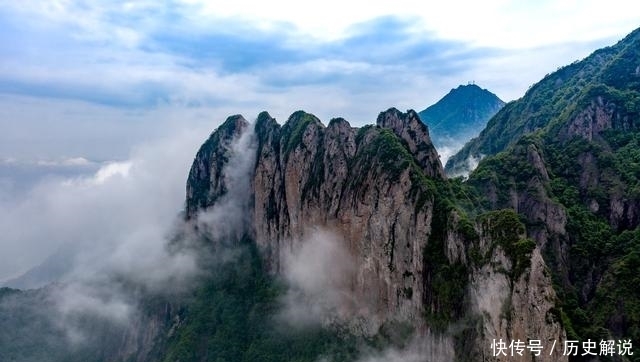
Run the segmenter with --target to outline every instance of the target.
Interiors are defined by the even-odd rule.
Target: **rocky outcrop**
[[[197,211],[213,204],[223,195],[227,192],[227,186],[223,170],[229,161],[231,143],[239,138],[242,132],[248,127],[249,123],[240,115],[235,115],[229,117],[216,131],[212,133],[207,141],[201,146],[191,167],[187,181],[186,194],[186,204],[185,209],[187,218],[193,217]]]
[[[564,330],[554,314],[556,296],[549,277],[545,271],[546,266],[539,252],[536,248],[531,257],[531,269],[513,284],[504,272],[510,268],[510,264],[502,252],[497,252],[488,264],[473,273],[470,288],[470,296],[472,309],[482,320],[482,335],[485,342],[480,352],[485,361],[500,361],[491,345],[493,341],[503,341],[509,346],[510,341],[521,341],[527,346],[530,340],[538,340],[543,347],[543,351],[536,361],[566,361],[568,357],[562,355],[562,347],[566,337]],[[509,348],[506,352],[510,361],[531,361],[531,355],[527,349],[522,356],[513,354]]]
[[[640,129],[640,122],[622,106],[604,96],[599,95],[593,98],[587,107],[578,113],[567,122],[565,129],[561,133],[559,138],[566,140],[572,137],[578,136],[590,141],[599,136],[603,131],[613,129],[623,131],[634,131]]]
[[[250,233],[264,255],[266,269],[273,274],[282,273],[284,256],[297,249],[315,229],[329,230],[344,241],[356,267],[350,281],[353,295],[366,303],[359,303],[357,312],[374,321],[384,321],[389,316],[404,320],[421,320],[422,286],[420,276],[423,264],[422,251],[429,237],[434,194],[426,182],[415,182],[427,175],[442,178],[444,174],[436,152],[429,140],[427,130],[413,111],[406,113],[391,109],[380,114],[378,127],[352,128],[345,119],[333,119],[326,128],[315,116],[301,111],[294,113],[282,127],[266,111],[260,114],[255,122],[256,146],[256,163],[250,175],[252,202]],[[213,205],[227,191],[224,170],[232,154],[231,144],[248,125],[241,116],[232,116],[220,127],[201,148],[193,163],[187,185],[187,219],[197,218],[197,211]]]
[[[566,335],[555,312],[557,296],[552,286],[550,275],[537,246],[533,247],[530,252],[522,254],[522,249],[515,254],[508,243],[527,243],[523,225],[516,221],[513,225],[504,223],[505,216],[518,220],[514,211],[498,211],[483,219],[479,226],[480,238],[476,246],[479,253],[485,257],[483,262],[475,265],[471,274],[469,290],[470,304],[476,316],[481,317],[481,335],[488,341],[505,341],[508,348],[510,341],[521,341],[527,346],[530,340],[538,340],[544,351],[534,359],[540,361],[567,361],[568,356],[562,356],[562,348]],[[477,353],[482,355],[486,361],[500,361],[490,343],[486,345]],[[533,358],[527,349],[522,356],[508,349],[506,353],[510,361],[529,361]],[[521,262],[528,264],[527,268],[521,269]]]
[[[408,149],[422,168],[426,175],[433,178],[445,178],[444,172],[438,155],[430,139],[429,132],[426,125],[421,122],[417,113],[410,109],[405,115],[396,109],[390,109],[389,111],[381,113],[377,120],[377,125],[381,127],[390,129],[405,142]]]
[[[430,144],[426,130],[416,117],[392,109],[379,116],[381,127],[352,128],[345,119],[333,119],[326,128],[314,115],[296,111],[282,128],[265,112],[256,121],[256,131],[259,141],[253,188],[254,197],[253,226],[254,238],[264,253],[267,267],[273,273],[281,272],[284,254],[296,249],[315,228],[328,229],[344,241],[356,267],[351,282],[353,295],[359,300],[368,301],[362,310],[353,312],[365,314],[369,319],[383,321],[388,316],[405,320],[420,320],[422,289],[420,275],[422,267],[422,249],[429,238],[432,201],[420,199],[428,190],[426,184],[416,184],[412,180],[420,177],[421,169],[428,169],[432,175],[442,175],[442,166],[437,162],[437,154]],[[392,127],[393,132],[406,137],[406,144],[386,130],[385,126]],[[407,148],[416,150],[416,158]]]
[[[403,113],[393,108],[379,114],[376,126],[353,127],[343,118],[332,119],[326,126],[313,115],[301,111],[295,112],[282,127],[266,111],[258,115],[254,128],[255,167],[249,172],[251,198],[247,231],[262,253],[265,269],[274,276],[284,272],[286,255],[301,248],[317,230],[329,231],[347,251],[351,266],[346,277],[351,301],[340,307],[351,317],[365,321],[364,334],[374,334],[380,326],[390,321],[406,322],[427,334],[432,329],[425,312],[436,313],[443,300],[432,289],[433,274],[445,270],[429,263],[440,262],[463,265],[470,274],[462,276],[460,295],[469,295],[468,301],[453,301],[458,304],[467,303],[465,315],[482,318],[482,336],[475,340],[476,351],[484,351],[488,336],[534,338],[563,337],[562,329],[556,321],[547,320],[546,314],[553,304],[554,294],[538,249],[527,257],[529,267],[518,266],[522,274],[515,279],[503,271],[515,268],[489,237],[480,238],[484,255],[492,262],[479,265],[468,255],[471,248],[480,248],[452,227],[461,223],[460,213],[452,212],[442,222],[434,219],[435,212],[442,214],[443,197],[439,193],[437,184],[446,185],[447,180],[437,154],[430,140],[428,130],[413,110]],[[224,137],[215,132],[203,146],[194,161],[187,187],[187,219],[197,219],[200,211],[213,207],[228,188],[224,170],[233,155],[232,143],[248,125],[238,116],[228,119],[221,127]],[[530,149],[530,157],[544,175],[544,166],[536,149]],[[445,255],[444,261],[427,255],[427,245],[440,245],[433,252]],[[486,302],[493,297],[501,303]]]

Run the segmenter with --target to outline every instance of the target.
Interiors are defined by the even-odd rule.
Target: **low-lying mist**
[[[283,277],[287,283],[287,292],[282,298],[282,308],[280,317],[282,321],[295,327],[306,327],[316,324],[325,324],[336,318],[343,321],[356,315],[358,308],[350,284],[353,279],[355,271],[355,266],[353,258],[345,248],[345,242],[336,235],[327,230],[317,229],[309,232],[307,237],[295,244],[300,247],[285,252],[284,259]]]
[[[137,318],[140,291],[169,295],[190,289],[195,279],[203,273],[197,262],[203,256],[188,239],[192,237],[182,221],[181,211],[183,207],[186,176],[196,150],[202,140],[202,132],[185,132],[134,148],[128,161],[105,163],[93,174],[70,177],[54,177],[39,181],[19,199],[5,199],[0,205],[0,247],[3,251],[3,264],[0,271],[7,277],[31,269],[26,276],[13,279],[7,285],[22,288],[39,288],[54,282],[37,292],[22,295],[38,295],[38,306],[58,331],[63,332],[71,344],[81,344],[90,332],[82,329],[88,325],[85,318],[92,318],[125,328]],[[187,240],[182,243],[189,247],[177,247],[170,242],[177,236]],[[11,298],[4,298],[3,307],[10,308]]]

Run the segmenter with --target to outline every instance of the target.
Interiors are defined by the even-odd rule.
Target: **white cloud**
[[[463,164],[457,166],[457,168],[447,175],[450,177],[462,177],[466,179],[473,170],[477,167],[479,163],[485,155],[480,154],[477,158],[471,155],[467,158]]]
[[[106,163],[92,175],[76,177],[71,179],[60,177],[45,180],[38,184],[21,199],[0,204],[0,232],[3,236],[0,243],[3,254],[0,275],[5,278],[34,266],[63,245],[74,245],[75,249],[83,251],[78,262],[89,266],[94,270],[100,265],[112,262],[117,265],[119,256],[136,260],[128,261],[142,265],[149,256],[162,257],[167,236],[184,202],[184,189],[189,167],[194,155],[206,132],[183,132],[174,136],[136,147],[127,161]]]
[[[116,162],[110,163],[100,168],[91,181],[95,184],[103,184],[113,177],[119,176],[124,178],[128,177],[132,166],[132,162],[128,161],[129,162]]]
[[[82,343],[90,333],[83,322],[83,317],[98,318],[125,328],[138,317],[138,290],[144,290],[169,295],[189,290],[205,271],[202,266],[203,258],[208,263],[220,261],[233,256],[233,250],[217,253],[213,259],[197,240],[192,228],[183,224],[180,213],[184,204],[186,178],[194,155],[208,132],[200,131],[183,132],[138,146],[132,152],[127,161],[105,163],[94,174],[71,178],[58,178],[41,182],[22,199],[0,203],[0,248],[3,252],[0,275],[5,276],[30,267],[58,249],[64,254],[55,256],[67,267],[54,286],[44,290],[56,311],[48,316],[72,343]],[[254,132],[245,132],[238,141],[232,144],[229,167],[224,170],[229,192],[197,221],[201,230],[220,237],[235,236],[246,229],[251,179],[248,175],[253,169],[255,153]],[[179,238],[179,244],[170,244],[174,237]],[[222,236],[221,230],[230,231]]]
[[[104,291],[95,286],[93,287],[86,285],[76,284],[62,285],[60,289],[52,289],[53,297],[58,301],[59,310],[63,317],[73,314],[88,314],[97,316],[112,320],[123,324],[127,322],[132,312],[131,305],[119,297],[117,293],[113,290],[108,296],[102,295]]]
[[[139,45],[144,39],[145,22],[138,22],[136,27],[122,25],[112,20],[118,20],[110,17],[111,15],[118,14],[124,15],[133,11],[143,11],[153,8],[148,2],[140,2],[140,6],[128,6],[119,2],[99,1],[88,2],[81,0],[48,0],[44,1],[32,0],[26,0],[19,3],[5,2],[4,6],[9,7],[24,17],[24,21],[37,24],[41,28],[53,27],[62,24],[71,25],[76,31],[68,35],[79,40],[90,40],[125,48],[132,48]]]
[[[598,47],[611,44],[638,25],[638,18],[629,6],[616,1],[603,8],[598,2],[519,2],[509,1],[416,3],[412,1],[389,2],[307,3],[280,1],[248,4],[246,0],[230,2],[190,0],[164,4],[148,1],[129,3],[66,1],[6,3],[5,11],[29,24],[26,32],[13,37],[26,37],[24,42],[11,42],[12,53],[0,59],[0,81],[18,84],[19,93],[115,105],[107,108],[107,115],[130,106],[159,114],[172,108],[185,113],[187,107],[206,107],[221,118],[234,113],[256,114],[266,109],[282,120],[300,107],[323,118],[342,116],[356,124],[373,123],[378,112],[389,107],[422,109],[435,102],[451,88],[472,80],[508,101],[522,96],[527,87],[558,67],[585,56]],[[385,44],[381,54],[438,40],[455,41],[459,48],[442,51],[446,59],[424,59],[416,63],[411,56],[388,65],[373,64],[360,56],[342,53],[334,59],[331,54],[316,53],[354,34],[362,35],[363,23],[382,16],[397,16],[407,21],[399,24],[407,38],[406,44]],[[240,59],[237,68],[226,69],[224,63],[240,55],[220,50],[228,44],[190,44],[193,39],[230,35],[224,42],[263,36],[274,36],[264,51],[265,58],[273,51],[307,54],[299,59],[285,57],[243,68],[242,62],[253,59]],[[113,150],[118,138],[136,138],[135,125],[105,135],[99,142],[110,141]],[[165,50],[162,38],[154,39],[156,33],[176,35],[177,49]],[[20,156],[2,150],[21,143],[0,135],[0,155],[8,157]],[[70,133],[88,132],[85,119],[64,128]],[[22,122],[24,108],[1,118],[4,124],[10,116]],[[54,114],[39,118],[69,123],[64,115]],[[53,156],[92,156],[73,150]],[[38,145],[37,135],[30,135],[25,141]],[[198,48],[195,55],[183,50],[182,46]],[[446,64],[455,65],[455,69],[437,69]],[[457,53],[470,50],[479,50],[466,55]],[[246,58],[262,57],[248,52]],[[73,148],[75,143],[65,142],[66,147]],[[211,55],[205,51],[210,48],[217,51]],[[15,123],[8,130],[19,128]]]
[[[75,190],[73,196],[65,192],[56,204],[59,211],[70,214],[74,219],[68,235],[75,237],[84,233],[89,239],[76,241],[76,253],[70,273],[53,289],[52,296],[59,314],[51,316],[73,341],[82,342],[82,327],[74,322],[84,314],[124,325],[137,316],[136,288],[167,295],[191,290],[198,277],[206,273],[202,263],[210,264],[224,261],[236,256],[234,248],[222,249],[203,247],[202,240],[203,233],[214,242],[229,238],[236,240],[248,229],[251,173],[255,162],[255,144],[251,128],[230,145],[231,154],[228,165],[223,171],[228,191],[214,206],[198,215],[197,221],[198,231],[182,221],[177,209],[183,206],[185,181],[193,151],[193,143],[202,140],[190,133],[138,148],[128,162],[112,163],[103,166],[93,177],[79,179],[63,186]],[[65,205],[71,204],[71,210],[59,210]],[[216,255],[209,255],[213,249]]]
[[[284,253],[284,260],[283,275],[289,286],[287,293],[282,298],[283,308],[280,314],[281,320],[292,326],[299,327],[329,323],[335,320],[342,322],[348,322],[360,317],[354,314],[359,310],[358,303],[364,303],[356,300],[350,287],[350,282],[354,276],[354,261],[345,247],[344,242],[334,234],[327,230],[319,229],[310,229],[307,236],[297,243],[298,248]]]
[[[337,0],[318,2],[295,2],[287,0],[278,0],[257,3],[251,0],[225,1],[195,0],[183,0],[183,3],[201,7],[203,14],[210,17],[237,18],[261,24],[262,28],[267,29],[280,22],[292,23],[303,34],[326,40],[337,39],[347,36],[352,25],[383,16],[395,16],[413,18],[417,20],[415,33],[429,31],[444,39],[459,40],[482,46],[521,49],[568,42],[618,37],[636,28],[640,19],[638,6],[634,3],[622,0],[614,0],[605,6],[599,1],[520,1],[494,0],[478,2],[460,0],[433,2],[418,2],[410,0],[386,1],[368,1],[362,0],[346,2]]]
[[[46,167],[78,167],[91,166],[96,164],[92,161],[87,159],[88,158],[78,156],[80,157],[73,157],[53,159],[31,160],[19,160],[12,157],[8,157],[0,159],[0,164],[11,165],[28,165]]]
[[[230,148],[231,154],[227,166],[223,169],[226,194],[216,201],[215,205],[197,215],[198,228],[213,241],[226,240],[239,240],[249,228],[249,210],[251,199],[251,183],[255,162],[257,144],[254,138],[253,128],[251,124],[236,141],[231,144]]]
[[[427,331],[415,336],[402,347],[388,348],[382,351],[375,351],[363,352],[357,362],[421,362],[425,361],[434,362],[447,362],[455,360],[455,350],[452,337],[446,334],[440,335]]]

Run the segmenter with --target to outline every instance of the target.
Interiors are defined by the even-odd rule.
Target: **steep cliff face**
[[[427,130],[412,110],[407,115],[392,109],[380,115],[377,127],[353,128],[343,119],[333,119],[326,128],[315,116],[301,111],[294,113],[282,128],[266,113],[260,114],[255,125],[257,152],[252,178],[253,207],[251,225],[253,238],[262,251],[267,269],[276,275],[282,271],[285,255],[299,248],[301,243],[317,229],[329,230],[344,242],[355,266],[349,282],[356,299],[367,303],[357,303],[360,309],[352,312],[380,321],[392,318],[421,321],[423,248],[429,239],[434,189],[428,178],[442,179],[444,174],[436,152],[429,140]],[[188,185],[188,205],[212,205],[225,187],[221,176],[229,142],[221,142],[225,137],[214,134],[195,159]],[[247,126],[238,118],[231,118],[220,128],[239,130]],[[227,132],[229,141],[239,134]],[[189,207],[188,217],[194,217],[193,209]],[[207,183],[206,192],[200,187]]]
[[[568,357],[562,355],[562,346],[566,336],[555,312],[557,299],[547,267],[534,241],[526,238],[524,225],[519,222],[517,214],[510,209],[484,214],[479,218],[480,236],[475,251],[476,258],[480,255],[481,261],[475,265],[470,280],[470,304],[476,316],[481,316],[482,325],[480,334],[488,340],[518,341],[539,340],[545,351],[535,360],[546,361],[565,361]],[[488,360],[497,360],[488,345],[478,352]],[[531,356],[514,355],[510,360],[531,361]]]
[[[379,114],[376,125],[353,129],[345,119],[333,119],[326,127],[313,115],[298,111],[281,127],[266,111],[259,115],[254,126],[255,165],[247,176],[251,179],[250,220],[246,228],[260,251],[266,270],[276,277],[285,272],[287,255],[303,247],[318,230],[331,232],[347,252],[350,267],[345,277],[350,298],[337,307],[350,319],[367,320],[362,330],[364,334],[376,334],[380,327],[392,321],[407,323],[423,333],[434,331],[449,336],[451,345],[458,332],[451,332],[452,325],[466,319],[478,321],[461,329],[474,336],[458,357],[465,360],[463,353],[481,353],[488,357],[491,339],[564,339],[564,332],[558,321],[550,316],[556,297],[537,248],[532,241],[522,254],[514,255],[513,244],[520,241],[520,234],[515,240],[499,241],[498,234],[489,233],[485,220],[471,221],[458,209],[426,127],[412,110],[404,113],[393,108]],[[224,171],[230,156],[232,141],[240,137],[240,133],[227,131],[251,128],[241,117],[228,119],[210,138],[195,158],[187,186],[187,219],[197,219],[199,214],[214,206],[226,190]],[[562,356],[554,355],[544,361],[564,360]]]
[[[562,355],[562,347],[566,337],[565,332],[553,314],[555,303],[555,293],[550,285],[550,279],[544,272],[545,264],[537,249],[532,255],[531,272],[519,279],[516,283],[512,284],[502,270],[510,265],[503,255],[498,254],[492,259],[490,264],[477,271],[473,278],[470,288],[471,305],[475,314],[483,316],[481,331],[484,340],[491,341],[518,341],[540,340],[544,353],[535,360],[542,361],[566,361],[568,357]],[[489,344],[485,345],[483,349],[475,352],[484,357],[486,361],[498,361]],[[510,360],[519,361],[531,361],[531,355],[523,356],[514,355]],[[506,354],[511,355],[510,351]]]
[[[192,217],[198,210],[211,205],[216,202],[218,198],[227,192],[227,181],[223,172],[223,168],[229,161],[231,143],[239,138],[243,131],[248,127],[249,123],[240,115],[236,115],[228,117],[223,125],[210,135],[209,139],[202,145],[195,160],[191,167],[187,181],[185,211],[188,218]]]

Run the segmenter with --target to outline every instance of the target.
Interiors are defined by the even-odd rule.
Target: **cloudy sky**
[[[599,1],[401,1],[319,1],[311,2],[274,0],[265,2],[243,0],[225,1],[183,0],[164,1],[0,0],[0,159],[68,158],[109,159],[126,157],[132,145],[178,127],[214,125],[229,114],[242,113],[250,119],[261,110],[268,110],[281,122],[295,110],[304,109],[326,119],[341,115],[355,124],[371,123],[379,111],[390,107],[423,109],[458,85],[473,81],[508,101],[519,98],[531,84],[558,67],[584,57],[597,48],[613,43],[640,25],[640,10],[633,2],[612,0],[605,5]]]
[[[456,86],[473,81],[507,101],[521,97],[529,86],[556,68],[582,58],[597,48],[612,44],[640,25],[640,8],[630,1],[495,1],[316,1],[312,2],[273,0],[266,2],[242,0],[224,1],[178,0],[166,1],[0,0],[0,213],[1,278],[15,275],[41,260],[64,241],[79,235],[72,218],[83,220],[84,226],[102,224],[82,209],[101,209],[94,214],[103,218],[132,203],[153,203],[149,179],[158,179],[157,189],[168,198],[163,215],[180,209],[188,166],[200,143],[228,115],[242,113],[249,120],[265,109],[281,122],[299,108],[315,114],[325,121],[340,115],[356,126],[373,122],[378,113],[390,107],[424,109]],[[79,194],[68,187],[79,183],[93,189]],[[51,219],[68,217],[63,231]],[[116,186],[107,181],[93,182],[106,173]],[[113,165],[132,164],[130,173]],[[143,175],[123,186],[122,179]],[[128,193],[118,194],[119,187],[125,187]],[[44,242],[52,234],[57,242]]]

